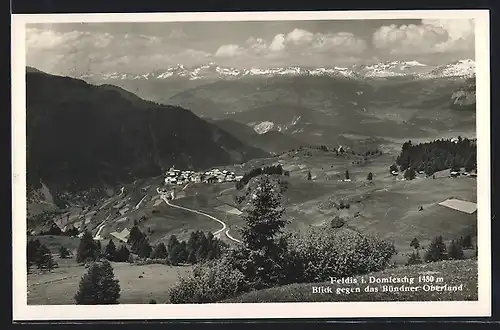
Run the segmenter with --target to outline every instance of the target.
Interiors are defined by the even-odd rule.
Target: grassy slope
[[[191,268],[190,266],[185,266],[175,267],[163,265],[136,265],[132,266],[127,263],[112,263],[115,275],[119,282],[121,289],[121,296],[119,300],[120,304],[135,304],[148,303],[150,299],[154,299],[159,303],[168,303],[168,292],[170,287],[177,282],[179,276],[183,276],[188,273]],[[39,274],[28,274],[28,305],[59,305],[74,304],[74,295],[78,289],[79,282],[86,270],[83,266],[77,265],[74,260],[70,259],[62,260],[55,258],[60,267],[55,269],[51,273]],[[139,278],[142,274],[143,278]]]
[[[478,300],[478,294],[477,288],[478,282],[477,260],[470,259],[461,261],[446,261],[385,270],[381,272],[356,277],[357,281],[361,283],[361,277],[368,283],[370,275],[376,278],[392,276],[401,278],[405,276],[415,278],[414,286],[422,286],[417,282],[418,276],[425,274],[432,275],[436,278],[441,276],[444,281],[438,285],[446,284],[452,286],[463,284],[463,290],[455,292],[426,292],[421,290],[417,292],[381,292],[383,284],[373,284],[369,287],[379,287],[379,293],[365,292],[364,288],[370,284],[342,284],[319,283],[295,284],[247,293],[223,302],[232,303],[232,302],[245,303],[284,302],[315,302],[358,301],[455,301]],[[333,288],[333,294],[324,294],[312,293],[312,286],[327,286]],[[355,288],[360,287],[361,292],[355,292],[350,294],[336,293],[336,288]]]

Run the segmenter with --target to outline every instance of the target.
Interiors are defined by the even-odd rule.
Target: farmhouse
[[[477,211],[477,204],[472,202],[465,201],[457,199],[449,199],[439,203],[439,205],[443,206],[462,212],[469,214],[472,214]]]

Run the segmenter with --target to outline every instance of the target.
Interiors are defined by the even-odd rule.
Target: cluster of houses
[[[165,184],[170,185],[184,185],[190,183],[214,183],[231,182],[235,182],[241,180],[242,176],[238,176],[233,172],[226,170],[222,170],[215,168],[210,170],[206,172],[196,172],[188,170],[181,170],[172,168],[166,173]]]

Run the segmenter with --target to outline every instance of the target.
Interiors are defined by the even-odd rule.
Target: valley
[[[28,304],[71,304],[81,276],[85,273],[85,264],[75,262],[85,232],[104,249],[111,239],[117,247],[127,247],[131,252],[129,261],[110,261],[123,291],[119,303],[170,303],[169,292],[191,274],[202,261],[188,262],[197,252],[193,247],[183,261],[172,262],[170,254],[159,261],[150,253],[146,256],[131,242],[132,232],[139,229],[151,250],[162,244],[169,247],[173,238],[188,246],[199,231],[226,249],[237,249],[245,244],[246,220],[264,170],[277,171],[266,175],[280,190],[281,203],[287,223],[283,232],[305,237],[312,231],[332,227],[338,221],[342,229],[391,243],[395,250],[388,260],[387,272],[403,272],[412,253],[424,254],[439,235],[446,245],[470,236],[473,247],[477,246],[477,212],[467,213],[439,204],[450,199],[477,203],[477,173],[468,168],[476,138],[476,113],[469,108],[475,101],[475,92],[471,87],[471,62],[466,60],[439,67],[425,68],[417,62],[389,63],[375,67],[319,70],[232,71],[209,65],[197,71],[182,66],[134,77],[119,74],[78,79],[47,74],[31,68],[27,69],[27,101],[28,237],[48,247],[59,266],[48,272],[33,268],[28,275]],[[445,147],[428,147],[425,152],[445,153],[441,161],[418,154],[421,167],[405,167],[400,155],[407,144],[432,143],[442,139]],[[474,248],[466,248],[462,262],[469,267],[476,257]],[[173,179],[173,167],[193,176]],[[70,251],[70,258],[57,257],[62,245]],[[477,276],[477,265],[467,270],[467,275]],[[415,238],[420,243],[418,249],[410,244]],[[426,173],[431,166],[440,166],[439,170]],[[276,294],[272,290],[261,292],[264,296]],[[256,299],[250,293],[242,301]],[[260,174],[248,175],[260,168]],[[303,281],[292,285],[310,285]]]

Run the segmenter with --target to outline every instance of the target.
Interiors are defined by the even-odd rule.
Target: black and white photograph
[[[487,11],[386,11],[378,12],[224,13],[89,15],[13,15],[13,187],[14,315],[22,319],[153,318],[212,318],[400,316],[487,316],[490,312],[489,24]]]

